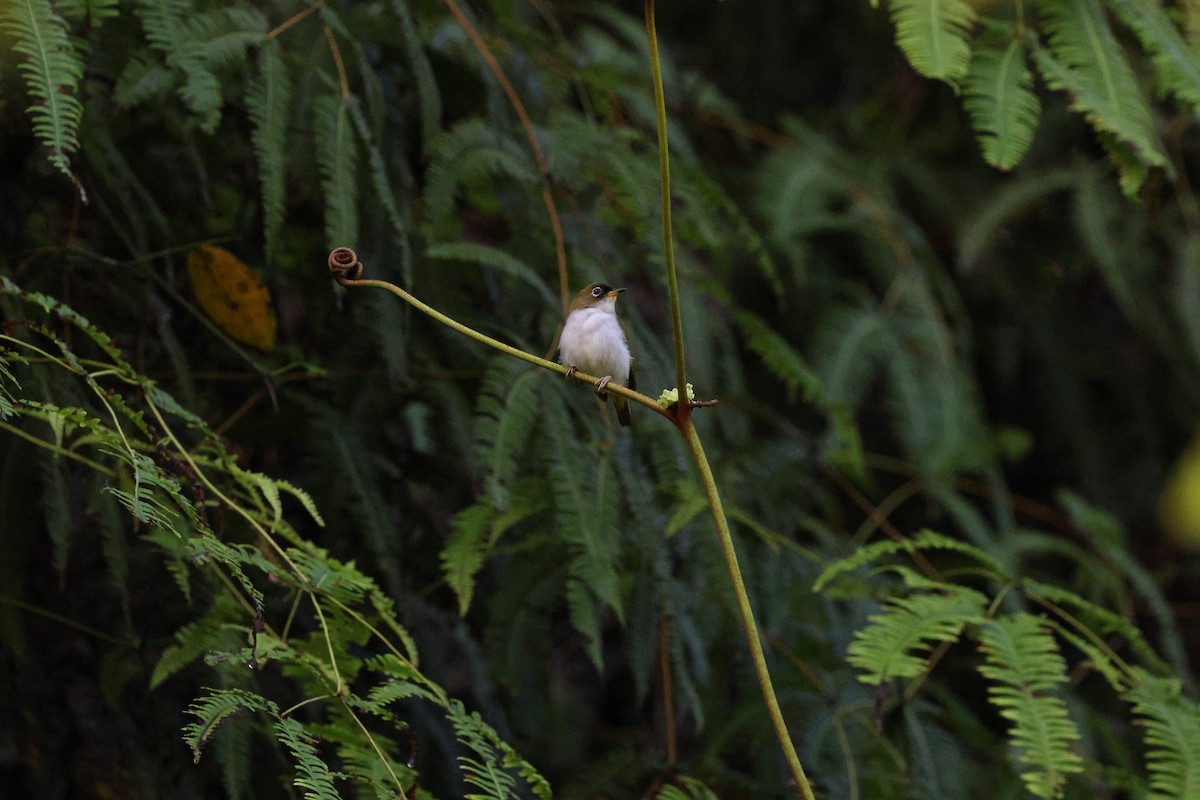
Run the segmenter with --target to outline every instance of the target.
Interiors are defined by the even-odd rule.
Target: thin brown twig
[[[328,43],[335,62],[338,74],[343,103],[347,102],[350,96],[350,91],[346,72],[340,50],[333,32],[328,24],[324,24],[323,29],[325,37]]]
[[[666,616],[660,617],[659,636],[660,660],[660,669],[662,685],[662,697],[666,730],[667,762],[669,767],[674,768],[677,762],[677,749],[673,691],[673,683],[671,670],[669,640],[670,633]]]
[[[518,117],[543,180],[542,197],[547,208],[554,237],[559,276],[562,309],[565,317],[570,301],[569,281],[567,271],[565,245],[561,224],[551,188],[549,169],[541,150],[532,122],[521,100],[490,49],[470,20],[454,0],[441,0],[470,39],[503,91]]]
[[[269,41],[275,38],[289,28],[310,15],[324,5],[324,0],[319,0],[308,7],[292,16],[266,34],[265,40]]]
[[[891,539],[898,543],[905,542],[906,538],[875,505],[870,502],[845,476],[835,469],[831,469],[828,473],[844,494],[864,512],[871,516],[880,530]],[[916,564],[927,577],[934,578],[939,577],[939,572],[924,556],[919,550],[908,550],[910,556]]]

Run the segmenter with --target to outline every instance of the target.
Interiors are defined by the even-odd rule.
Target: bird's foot
[[[565,376],[569,381],[577,371],[577,367],[573,365],[567,364],[565,367]]]
[[[596,392],[597,396],[604,396],[606,392],[606,387],[611,380],[611,376],[603,376],[596,384]]]

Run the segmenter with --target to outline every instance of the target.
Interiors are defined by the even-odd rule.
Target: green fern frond
[[[976,267],[995,239],[1003,235],[1018,223],[1020,215],[1036,207],[1052,193],[1074,189],[1078,182],[1078,173],[1072,169],[1056,169],[1025,174],[1008,181],[989,195],[965,221],[958,234],[958,262],[960,270],[969,271]]]
[[[441,554],[442,567],[447,583],[458,598],[460,615],[465,615],[472,600],[476,576],[499,539],[517,523],[547,507],[547,500],[540,482],[529,481],[517,486],[505,511],[499,512],[488,502],[469,507],[455,516],[447,543]]]
[[[362,532],[367,538],[376,554],[391,553],[395,542],[395,524],[379,483],[378,475],[364,463],[359,454],[368,450],[357,430],[342,424],[340,419],[326,408],[313,405],[319,428],[324,434],[320,443],[321,448],[320,457],[330,460],[341,479],[337,488],[346,493],[349,506]]]
[[[1054,693],[1059,686],[1067,682],[1067,666],[1042,618],[1025,612],[985,622],[978,630],[979,645],[987,660],[978,671],[991,682],[988,688],[989,699],[1012,724],[1009,734],[1010,743],[1017,752],[1017,761],[1024,766],[1022,776],[1028,790],[1039,798],[1060,797],[1068,775],[1083,771],[1083,760],[1072,749],[1079,744],[1078,730],[1069,717],[1063,699]]]
[[[176,79],[171,70],[150,54],[144,52],[134,54],[118,76],[114,90],[113,97],[120,107],[129,108],[165,94],[174,87]]]
[[[332,598],[344,605],[353,605],[362,601],[372,586],[352,563],[343,563],[333,558],[324,550],[310,545],[307,549],[288,548],[287,552],[292,562],[299,570],[300,576],[311,590]]]
[[[875,686],[893,678],[914,678],[924,671],[926,663],[925,653],[933,642],[955,642],[966,625],[982,621],[988,598],[974,590],[946,584],[944,594],[921,593],[889,600],[883,613],[870,616],[867,626],[858,631],[848,650],[847,660],[862,671],[858,680]]]
[[[229,459],[221,466],[238,481],[247,492],[249,498],[259,510],[264,510],[263,501],[270,512],[270,517],[266,520],[270,529],[274,530],[280,528],[283,518],[282,494],[286,493],[298,500],[316,524],[322,528],[325,524],[312,498],[308,493],[285,480],[273,478],[262,473],[242,469]],[[283,526],[281,530],[290,531],[290,526]]]
[[[271,478],[260,473],[250,473],[259,477],[256,482],[259,485],[269,485],[277,497],[281,491],[290,495],[298,501],[313,521],[320,527],[325,527],[325,522],[317,507],[315,502],[308,492],[283,479]]]
[[[1046,0],[1042,5],[1042,16],[1048,37],[1049,50],[1038,45],[1034,49],[1035,60],[1048,86],[1070,92],[1073,107],[1081,112],[1099,133],[1113,137],[1114,143],[1100,137],[1121,169],[1127,193],[1141,184],[1141,172],[1147,166],[1171,167],[1163,152],[1154,127],[1151,113],[1123,49],[1114,36],[1098,0]],[[1131,148],[1128,152],[1113,144]]]
[[[539,800],[550,800],[552,795],[549,784],[534,767],[522,758],[498,736],[494,729],[475,712],[467,713],[460,700],[452,699],[445,704],[447,716],[453,726],[457,740],[471,750],[474,756],[460,756],[459,760],[467,783],[488,793],[467,795],[468,798],[485,798],[497,800],[507,800],[515,795],[515,781],[507,770],[515,769]]]
[[[291,81],[277,40],[264,43],[259,56],[258,71],[246,94],[247,111],[253,126],[251,133],[259,173],[263,206],[263,231],[267,261],[272,264],[277,257],[279,245],[278,239],[285,212],[285,180],[287,143],[286,139],[292,92]]]
[[[212,742],[213,754],[216,761],[220,765],[226,800],[241,800],[254,797],[251,786],[257,764],[255,759],[254,736],[258,727],[254,718],[235,715],[224,724],[218,737]]]
[[[67,474],[63,463],[64,459],[56,454],[41,450],[37,454],[36,460],[41,479],[41,505],[43,509],[47,532],[50,536],[52,547],[52,563],[60,578],[64,577],[71,548],[74,527],[71,512],[72,505],[67,484]]]
[[[475,585],[475,576],[485,563],[487,542],[490,534],[490,523],[496,514],[488,504],[478,504],[469,507],[455,515],[447,542],[441,554],[443,573],[448,584],[458,599],[460,615],[465,615],[470,605]]]
[[[1200,55],[1189,45],[1158,0],[1110,0],[1110,4],[1115,8],[1122,21],[1136,33],[1141,43],[1150,54],[1161,89],[1174,94],[1182,101],[1190,105],[1193,113],[1200,111]]]
[[[1165,672],[1169,671],[1166,665],[1150,646],[1139,628],[1127,619],[1065,588],[1025,578],[1022,582],[1022,590],[1034,600],[1056,613],[1060,613],[1052,607],[1057,606],[1069,612],[1070,618],[1065,621],[1070,624],[1074,620],[1103,636],[1117,635],[1121,637],[1144,665],[1157,671]]]
[[[9,368],[14,364],[28,363],[26,359],[18,354],[0,349],[0,421],[14,417],[16,413],[13,403],[15,398],[14,391],[20,388],[20,384]]]
[[[348,776],[359,786],[371,787],[373,791],[369,795],[365,792],[359,795],[383,798],[400,798],[405,795],[396,792],[398,778],[402,791],[410,797],[420,797],[420,793],[412,792],[416,772],[405,764],[387,753],[389,742],[378,737],[376,744],[386,752],[381,756],[362,735],[360,730],[356,727],[346,727],[346,735],[326,737],[334,741],[342,772]]]
[[[891,12],[896,28],[896,41],[914,68],[925,77],[940,79],[954,85],[966,74],[971,55],[968,37],[976,19],[976,13],[972,6],[963,0],[890,0]]]
[[[372,688],[363,706],[377,715],[382,708],[395,701],[416,697],[431,699],[430,693],[422,687],[408,681],[389,679]]]
[[[327,247],[339,247],[357,241],[359,227],[357,166],[358,154],[349,116],[347,104],[338,94],[326,94],[317,98],[313,105],[317,160],[322,176],[322,186],[325,202],[325,233]]]
[[[280,718],[276,712],[276,720],[273,727],[279,740],[291,751],[296,767],[297,773],[293,781],[294,786],[304,789],[305,800],[340,800],[341,796],[333,782],[335,777],[343,777],[330,771],[317,749],[314,737],[293,717]]]
[[[971,118],[985,161],[1001,170],[1008,171],[1020,162],[1031,144],[1041,110],[1040,102],[1033,90],[1032,75],[1026,63],[1024,44],[1019,40],[1012,40],[1004,47],[977,45],[964,84],[964,107]]]
[[[267,709],[273,705],[259,695],[239,689],[228,689],[224,690],[209,690],[208,694],[196,699],[186,712],[198,719],[183,726],[183,740],[192,749],[194,760],[198,763],[203,748],[217,732],[221,726],[230,716],[243,710],[258,711]]]
[[[1156,677],[1138,669],[1133,686],[1124,696],[1138,716],[1137,722],[1145,728],[1146,760],[1153,800],[1179,800],[1200,796],[1200,707],[1182,696],[1179,680]]]
[[[149,687],[153,690],[163,682],[208,652],[227,646],[233,646],[236,642],[222,633],[232,618],[230,613],[235,611],[230,605],[232,598],[228,595],[219,595],[213,606],[204,616],[192,623],[185,625],[175,633],[175,642],[165,649],[150,678]]]
[[[220,111],[223,101],[219,81],[190,40],[187,19],[195,12],[191,0],[140,0],[139,7],[141,21],[147,36],[153,47],[165,56],[167,64],[182,80],[178,93],[191,111],[199,117],[201,130],[210,133],[215,130],[220,120]]]
[[[191,0],[139,0],[138,11],[143,27],[152,46],[164,55],[167,66],[178,76],[180,97],[198,120],[201,130],[211,134],[219,125],[224,98],[215,69],[240,60],[248,47],[261,41],[267,29],[265,16],[253,9],[227,7],[197,13]],[[127,82],[126,100],[148,95],[145,88],[136,92],[131,88],[138,84]],[[161,86],[161,77],[153,76],[152,66],[141,81],[149,79],[152,87]]]
[[[617,566],[619,536],[613,535],[616,528],[616,495],[618,487],[609,458],[593,458],[579,446],[568,425],[568,413],[558,393],[547,393],[547,406],[542,417],[548,434],[542,441],[549,485],[552,492],[558,533],[570,551],[569,575],[566,588],[568,610],[573,624],[588,637],[587,652],[598,669],[602,666],[600,623],[606,607],[623,617]]]
[[[822,321],[814,350],[818,355],[814,364],[830,402],[842,404],[852,410],[858,407],[871,382],[876,377],[883,355],[884,334],[886,322],[878,309],[864,306],[839,309]]]
[[[405,56],[415,80],[420,104],[420,122],[424,152],[427,156],[431,151],[431,144],[441,125],[442,111],[441,97],[430,61],[418,36],[417,30],[409,4],[400,0],[392,0],[391,6],[394,13],[400,22],[400,30]]]
[[[369,172],[374,189],[391,228],[393,245],[400,253],[400,273],[405,285],[412,285],[412,255],[409,241],[410,225],[397,200],[397,194],[392,185],[395,179],[390,173],[382,151],[373,134],[357,97],[352,97],[349,108],[360,142],[368,157]],[[411,177],[405,173],[406,183],[411,183]]]
[[[745,338],[746,346],[761,358],[771,372],[784,383],[789,404],[793,404],[799,391],[806,402],[823,393],[821,381],[794,347],[756,315],[748,311],[735,312],[735,319]]]
[[[66,18],[86,20],[89,26],[96,27],[105,20],[118,16],[120,12],[120,0],[58,0],[57,5]]]
[[[241,6],[219,7],[187,18],[187,29],[190,45],[209,67],[219,67],[237,63],[242,60],[248,48],[262,42],[268,29],[267,20],[257,9]]]
[[[930,529],[922,529],[911,540],[913,548],[920,550],[944,550],[956,552],[969,557],[978,562],[990,572],[989,578],[995,580],[1006,580],[1007,576],[1002,563],[988,553],[976,546],[944,535]]]
[[[540,412],[539,371],[502,356],[493,359],[477,397],[475,416],[475,443],[478,460],[484,467],[482,475],[489,501],[497,509],[507,508],[510,500],[510,487],[517,476],[520,459],[526,448]]]
[[[33,102],[27,109],[35,136],[49,151],[48,159],[53,166],[77,184],[69,160],[79,147],[78,132],[84,109],[76,95],[83,73],[83,63],[70,40],[66,22],[57,14],[50,0],[10,0],[0,11],[0,25],[17,37],[12,51],[25,59],[17,66],[24,78],[28,95]]]
[[[838,577],[871,563],[885,556],[901,552],[907,549],[906,542],[900,541],[881,540],[868,545],[857,548],[854,553],[829,565],[818,577],[814,583],[814,591],[819,592],[823,590]]]
[[[673,184],[673,192],[679,196],[685,207],[680,215],[679,236],[683,237],[689,228],[698,229],[687,234],[693,246],[719,253],[736,250],[739,256],[753,260],[761,275],[778,297],[784,293],[778,269],[762,237],[737,203],[719,182],[715,180],[695,161],[684,162]]]
[[[702,782],[697,779],[686,776],[681,776],[674,779],[681,785],[667,785],[655,796],[655,800],[718,800],[718,796]]]
[[[437,230],[451,212],[459,186],[476,186],[489,177],[507,176],[520,183],[528,184],[538,180],[537,173],[533,170],[528,151],[510,138],[504,137],[482,119],[473,117],[434,137],[430,145],[431,161],[426,177],[425,199],[430,223]]]
[[[636,156],[634,148],[625,142],[614,142],[601,153],[605,163],[597,170],[606,190],[605,202],[598,208],[598,217],[616,227],[626,227],[632,230],[636,241],[650,241],[654,235],[654,221],[660,200],[655,188],[656,184],[657,165],[646,158]]]
[[[474,242],[446,242],[431,244],[426,251],[426,256],[433,259],[472,262],[496,269],[526,284],[538,292],[548,306],[554,307],[559,303],[558,297],[534,269],[519,259],[500,249]]]
[[[1130,674],[1128,668],[1113,651],[1101,647],[1093,640],[1067,627],[1064,623],[1053,621],[1047,623],[1054,627],[1055,632],[1069,644],[1082,653],[1087,667],[1099,673],[1113,689],[1119,692],[1125,692],[1130,687]]]
[[[1005,580],[1005,572],[999,562],[990,555],[977,547],[928,529],[922,529],[914,537],[899,541],[883,540],[856,549],[854,553],[829,565],[814,582],[814,591],[820,592],[839,576],[875,562],[884,557],[904,552],[910,553],[927,550],[947,550],[963,554],[975,560],[988,569],[994,579]]]

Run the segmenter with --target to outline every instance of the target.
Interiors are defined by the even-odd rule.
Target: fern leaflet
[[[244,690],[229,689],[227,690],[210,690],[209,694],[201,697],[192,703],[187,712],[198,719],[184,726],[183,739],[193,751],[194,759],[198,763],[203,748],[211,739],[222,725],[230,716],[243,710],[258,711],[273,705],[260,696]]]
[[[497,509],[505,509],[510,501],[510,487],[518,473],[519,461],[528,443],[540,410],[538,384],[540,372],[506,357],[498,357],[492,361],[477,400],[475,418],[475,443],[479,462],[486,466],[483,476],[488,501]]]
[[[529,265],[501,249],[474,242],[445,242],[430,245],[426,252],[427,257],[434,259],[473,262],[493,268],[523,282],[538,292],[548,305],[552,307],[559,302],[557,297],[538,273]]]
[[[344,246],[357,240],[359,226],[358,207],[357,153],[346,101],[337,95],[323,95],[314,102],[316,134],[317,159],[322,175],[322,186],[325,198],[325,231],[327,247]]]
[[[954,85],[966,74],[971,53],[967,38],[977,16],[972,5],[962,0],[891,0],[891,11],[896,27],[896,40],[911,64],[918,72],[927,77],[940,79]]]
[[[1084,761],[1071,749],[1079,743],[1079,733],[1069,717],[1063,699],[1054,693],[1056,687],[1066,682],[1066,665],[1043,619],[1030,614],[1020,613],[987,622],[979,628],[980,647],[986,657],[986,663],[979,668],[981,674],[992,682],[988,689],[989,699],[1012,724],[1009,734],[1010,743],[1018,752],[1017,760],[1026,767],[1021,773],[1027,789],[1037,797],[1052,798],[1060,795],[1068,775],[1082,771]]]
[[[443,570],[447,583],[454,592],[458,600],[460,614],[465,615],[470,605],[474,589],[476,573],[481,569],[485,560],[489,524],[495,514],[489,506],[476,504],[455,515],[447,543],[441,554]]]
[[[1032,88],[1032,75],[1026,63],[1024,45],[1018,40],[1013,40],[1003,49],[995,47],[976,47],[965,83],[964,107],[970,117],[985,159],[992,166],[1007,171],[1018,164],[1030,146],[1041,110],[1039,101]]]
[[[430,62],[419,39],[409,4],[400,0],[392,0],[391,6],[400,23],[400,30],[406,58],[415,78],[420,104],[420,122],[425,153],[430,153],[430,144],[441,125],[442,111],[441,98]]]
[[[26,58],[18,67],[24,78],[29,96],[35,102],[27,108],[36,137],[48,148],[50,164],[76,183],[76,179],[70,167],[70,157],[78,148],[78,130],[84,109],[75,94],[83,74],[83,64],[68,36],[66,23],[56,12],[49,0],[12,0],[0,12],[0,26],[12,32],[17,40],[12,50]]]
[[[681,785],[667,785],[656,795],[654,800],[718,800],[718,796],[702,782],[694,778],[683,776],[674,779]]]
[[[277,716],[274,728],[278,737],[292,753],[297,769],[297,774],[293,782],[295,786],[305,789],[304,800],[340,800],[341,796],[333,783],[334,778],[341,776],[331,772],[317,750],[315,739],[295,717],[281,718]]]
[[[795,402],[797,393],[801,392],[805,402],[823,394],[821,381],[791,344],[767,325],[759,316],[747,311],[736,312],[736,319],[746,341],[746,346],[760,357],[774,375],[784,382],[789,404]]]
[[[946,584],[943,594],[919,593],[889,600],[884,613],[870,616],[868,625],[857,633],[848,650],[848,661],[862,671],[858,679],[865,683],[875,685],[893,678],[913,678],[924,672],[926,660],[922,652],[933,642],[954,642],[966,625],[982,621],[987,598],[974,590]]]
[[[263,229],[266,256],[269,264],[277,259],[279,245],[278,238],[285,211],[285,169],[287,148],[286,137],[291,97],[291,82],[277,41],[270,41],[263,45],[259,58],[259,69],[246,95],[248,111],[253,127],[252,138],[258,164],[263,206]]]
[[[1193,113],[1200,109],[1200,56],[1185,40],[1157,0],[1109,0],[1123,22],[1132,29],[1151,56],[1160,86],[1173,93],[1184,102],[1191,105]]]
[[[1156,135],[1150,111],[1123,50],[1113,34],[1098,0],[1049,0],[1042,5],[1049,50],[1039,46],[1034,49],[1035,60],[1048,86],[1070,92],[1073,104],[1101,134],[1100,138],[1121,170],[1125,191],[1135,190],[1140,184],[1145,166],[1170,167]]]
[[[1148,749],[1146,757],[1153,800],[1173,800],[1200,796],[1200,708],[1182,697],[1178,679],[1154,677],[1142,670],[1136,670],[1134,686],[1123,697],[1131,703],[1140,723],[1146,730],[1145,738]]]

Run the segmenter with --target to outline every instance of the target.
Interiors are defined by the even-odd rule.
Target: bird
[[[592,283],[580,290],[571,302],[560,338],[560,361],[566,368],[566,374],[569,379],[577,370],[602,377],[596,382],[596,394],[603,398],[607,397],[606,387],[611,383],[636,389],[632,352],[626,332],[615,311],[616,299],[626,290],[601,283]],[[612,399],[621,426],[631,425],[631,415],[627,398],[614,394]]]

